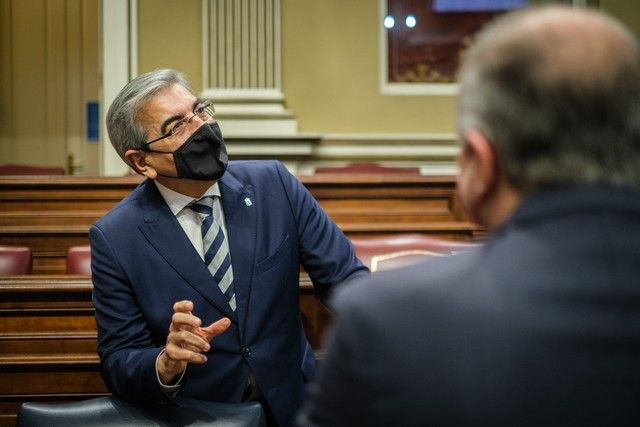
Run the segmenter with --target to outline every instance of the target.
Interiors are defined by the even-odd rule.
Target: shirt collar
[[[179,193],[164,186],[154,179],[155,184],[174,216],[176,216],[188,205],[193,201],[198,199]],[[213,185],[206,190],[203,196],[216,196],[221,197],[219,186],[217,180]]]

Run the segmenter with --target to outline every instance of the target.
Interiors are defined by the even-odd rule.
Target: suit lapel
[[[144,222],[140,224],[139,228],[150,243],[156,250],[188,284],[205,298],[209,302],[233,321],[237,322],[236,315],[231,309],[224,296],[217,287],[209,271],[184,232],[152,181],[148,180],[145,184]]]
[[[223,207],[233,271],[237,306],[236,310],[241,334],[243,333],[249,304],[253,269],[255,261],[256,223],[256,203],[251,185],[245,187],[230,174],[226,173],[220,181]]]

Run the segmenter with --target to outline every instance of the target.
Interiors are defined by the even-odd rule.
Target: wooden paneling
[[[30,245],[34,255],[34,276],[0,278],[0,414],[0,425],[13,425],[21,401],[70,401],[98,396],[107,393],[99,374],[99,362],[96,352],[96,332],[91,296],[91,278],[64,276],[66,251],[69,246],[87,244],[88,226],[129,193],[142,179],[136,176],[113,178],[60,176],[56,177],[0,177],[0,244]],[[457,239],[471,239],[484,235],[483,231],[467,221],[457,205],[454,178],[401,175],[326,175],[300,177],[303,183],[326,211],[350,238],[403,232],[419,232]],[[318,351],[331,316],[330,312],[314,298],[312,288],[307,278],[303,278],[300,290],[300,303],[304,327],[312,346]],[[58,275],[42,276],[37,274],[52,273]]]
[[[87,399],[108,393],[99,374],[99,361],[96,351],[96,328],[91,297],[92,286],[89,278],[59,275],[49,276],[0,276],[0,426],[15,425],[15,417],[22,401],[53,402]],[[308,277],[302,275],[299,296],[303,322],[307,336],[314,349],[318,350],[331,316],[330,312],[315,299]]]
[[[61,176],[57,178],[51,177],[0,177],[0,244],[31,246],[33,254],[33,274],[63,274],[66,270],[66,251],[71,246],[88,244],[88,227],[129,193],[142,179],[136,176],[114,178]]]
[[[63,211],[71,214],[91,210],[97,210],[105,212],[128,194],[138,184],[143,180],[140,176],[131,176],[110,178],[106,177],[52,176],[27,176],[23,177],[13,176],[0,176],[0,191],[1,213],[13,211],[26,212],[32,211],[49,212]]]
[[[426,233],[449,238],[466,240],[483,236],[482,230],[472,224],[460,213],[455,196],[455,183],[453,177],[430,177],[406,175],[339,175],[324,174],[312,176],[304,176],[299,178],[330,216],[349,237],[363,237],[394,233]],[[24,245],[32,247],[34,274],[63,274],[66,269],[66,251],[71,246],[88,244],[88,230],[90,225],[129,193],[142,179],[136,176],[112,178],[60,176],[56,177],[0,177],[0,244]]]
[[[99,375],[96,347],[96,331],[93,308],[91,302],[91,284],[88,278],[70,278],[63,276],[0,277],[0,376],[2,384],[0,388],[0,426],[15,425],[15,416],[22,401],[63,401],[89,398],[108,393]]]
[[[66,166],[68,154],[72,154],[86,172],[97,173],[96,144],[89,144],[86,139],[85,105],[88,100],[98,100],[98,24],[99,2],[92,0],[0,0],[0,127],[0,158],[3,163],[18,163],[39,165]]]

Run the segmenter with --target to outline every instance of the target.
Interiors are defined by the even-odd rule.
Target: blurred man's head
[[[524,197],[548,187],[589,183],[640,186],[640,54],[638,43],[630,33],[614,20],[598,12],[556,6],[515,12],[499,19],[481,32],[476,42],[467,54],[460,73],[459,132],[462,145],[458,183],[462,205],[475,220],[492,229],[500,225]]]

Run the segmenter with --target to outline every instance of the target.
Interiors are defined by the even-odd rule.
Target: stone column
[[[213,100],[218,118],[226,135],[289,135],[297,133],[297,122],[291,113],[284,108],[284,98],[281,88],[281,44],[280,0],[203,0],[203,67],[204,85],[203,96]]]

